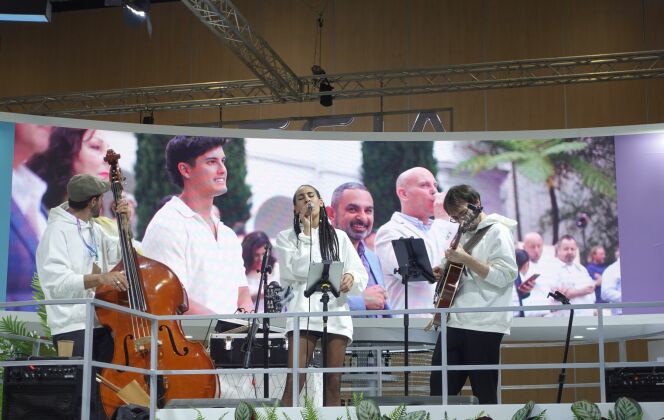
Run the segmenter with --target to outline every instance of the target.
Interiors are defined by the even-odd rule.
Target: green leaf
[[[576,419],[583,420],[601,420],[601,413],[597,405],[591,402],[584,400],[578,401],[572,404],[571,409]]]
[[[563,141],[558,143],[551,146],[545,148],[540,151],[541,154],[547,156],[555,155],[563,153],[570,153],[582,150],[588,147],[587,143],[579,141]]]
[[[630,398],[626,397],[621,397],[616,400],[615,405],[615,414],[617,420],[641,420],[643,416],[643,412],[641,406],[634,400]]]
[[[197,413],[196,418],[196,420],[205,420],[205,419],[202,414],[198,409],[194,408],[193,408],[196,413]]]
[[[370,400],[363,400],[357,405],[356,410],[356,415],[359,420],[381,420],[381,414],[379,408],[374,401]]]
[[[244,401],[239,404],[235,410],[235,420],[252,420],[254,411],[253,407]]]
[[[606,174],[596,167],[579,157],[572,157],[567,161],[570,165],[578,174],[586,186],[595,191],[612,199],[616,197],[616,191],[614,183],[615,179],[609,178]]]
[[[319,420],[319,415],[314,405],[313,398],[309,397],[310,396],[305,396],[304,409],[301,413],[304,420]]]
[[[407,420],[428,420],[430,417],[429,412],[422,410],[418,411],[415,411],[407,414],[405,418]]]
[[[532,157],[526,160],[517,163],[516,165],[517,171],[533,182],[546,182],[549,177],[555,174],[554,166],[550,160],[542,156],[536,155],[532,155]]]
[[[525,406],[520,409],[512,416],[512,420],[525,420],[529,417],[532,410],[534,406],[534,402],[532,401],[527,401],[529,402],[525,404]]]
[[[40,319],[40,323],[44,332],[44,339],[52,339],[52,334],[50,328],[47,321],[47,314],[45,305],[38,305],[37,313]],[[45,296],[42,288],[40,283],[38,273],[35,272],[31,281],[32,293],[34,300],[45,300]],[[51,354],[55,355],[55,349],[52,344],[47,344],[45,345],[47,352],[47,354]]]
[[[406,405],[403,403],[397,407],[391,412],[389,414],[387,417],[392,420],[399,420],[405,417],[406,411]]]

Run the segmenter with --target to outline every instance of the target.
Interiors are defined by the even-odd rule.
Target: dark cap
[[[97,177],[86,174],[78,174],[71,178],[67,185],[67,191],[69,199],[76,202],[83,202],[91,198],[102,194],[110,190],[110,183]]]

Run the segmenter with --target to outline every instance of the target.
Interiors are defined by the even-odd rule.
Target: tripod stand
[[[269,243],[265,243],[260,272],[260,280],[254,309],[254,313],[258,312],[261,293],[262,290],[267,290],[267,281],[268,275],[273,270],[269,263],[271,247]],[[258,327],[258,319],[254,318],[249,329],[245,343],[245,352],[243,366],[246,369],[250,367],[251,354],[253,349],[253,344]],[[269,340],[270,322],[269,318],[263,318],[263,368],[269,369]],[[264,374],[264,397],[269,399],[269,375],[266,371]],[[267,310],[267,295],[264,293],[264,309]]]

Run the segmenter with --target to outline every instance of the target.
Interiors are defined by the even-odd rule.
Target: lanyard
[[[90,222],[90,229],[91,243],[88,243],[85,239],[83,235],[82,228],[80,223],[80,219],[76,218],[77,226],[79,235],[84,245],[87,249],[90,256],[94,258],[97,262],[98,256],[97,246],[92,223]]]

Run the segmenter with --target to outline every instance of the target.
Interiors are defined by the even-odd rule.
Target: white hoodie
[[[36,264],[41,286],[47,299],[61,299],[94,298],[94,289],[84,289],[83,275],[92,273],[93,263],[97,264],[103,273],[109,271],[121,257],[118,239],[105,234],[96,223],[82,221],[67,211],[67,202],[49,211],[48,224],[36,252]],[[47,305],[46,309],[49,326],[53,335],[85,329],[85,305]],[[96,248],[97,256],[91,255]],[[99,325],[95,316],[95,326]]]
[[[512,305],[512,292],[513,284],[517,276],[517,270],[513,237],[511,231],[517,224],[516,221],[497,214],[490,214],[479,224],[477,229],[493,225],[471,252],[473,257],[489,266],[489,273],[483,280],[475,273],[467,269],[465,274],[461,277],[459,289],[453,303],[453,308],[499,307]],[[478,331],[509,334],[513,312],[491,312],[451,313],[447,326]],[[462,247],[476,232],[468,232],[462,236],[460,243]]]

